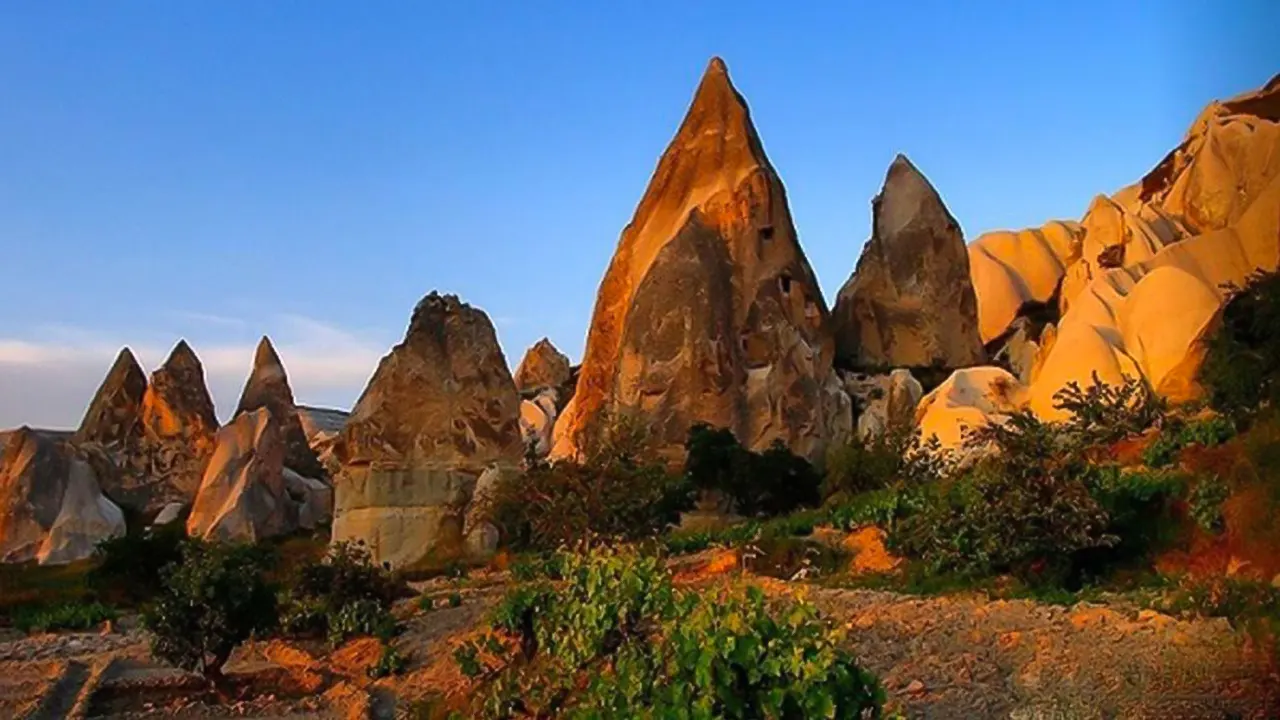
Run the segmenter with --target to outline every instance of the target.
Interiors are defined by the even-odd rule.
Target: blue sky
[[[74,425],[119,345],[135,346],[150,371],[180,335],[205,359],[220,415],[232,409],[259,334],[272,334],[304,402],[349,407],[381,355],[400,338],[414,303],[432,288],[455,293],[491,314],[511,365],[543,334],[576,359],[581,353],[596,290],[614,247],[710,56],[723,56],[788,191],[802,244],[829,299],[850,272],[870,228],[869,205],[895,152],[905,152],[933,182],[971,239],[983,231],[1080,216],[1093,195],[1130,184],[1174,146],[1205,103],[1260,85],[1280,69],[1280,4],[1273,2],[866,3],[686,2],[609,3],[232,1],[66,2],[0,3],[0,424]]]

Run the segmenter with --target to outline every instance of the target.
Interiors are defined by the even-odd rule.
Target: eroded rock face
[[[548,339],[544,337],[528,349],[514,375],[514,381],[517,388],[521,393],[547,388],[559,388],[569,381],[571,374],[571,367],[568,357],[561,353]]]
[[[99,541],[124,533],[125,525],[122,510],[101,494],[92,467],[63,443],[44,437],[26,427],[6,434],[0,453],[0,562],[21,562],[36,560],[45,565],[70,562],[89,557]]]
[[[1084,230],[1078,222],[1052,221],[1039,228],[1016,231],[998,231],[985,233],[967,247],[971,277],[976,295],[980,337],[984,344],[992,342],[1006,333],[1026,307],[1033,306],[1057,306],[1059,290],[1066,268],[1081,257]]]
[[[326,473],[310,443],[302,425],[285,369],[269,338],[264,335],[257,346],[252,370],[242,392],[235,416],[265,407],[276,418],[285,448],[284,464],[303,476],[317,478],[326,477]]]
[[[103,490],[115,500],[144,511],[155,511],[172,502],[191,503],[200,482],[205,464],[213,450],[215,433],[218,427],[213,404],[206,385],[202,365],[186,341],[180,341],[163,364],[152,373],[140,406],[139,431],[122,444],[106,445],[85,443],[86,449],[98,462]]]
[[[464,515],[478,477],[490,464],[517,466],[523,454],[519,420],[519,397],[488,316],[453,297],[432,293],[416,306],[405,339],[383,358],[341,433],[335,449],[343,465],[335,485],[334,540],[364,540],[377,560],[402,567],[461,552]]]
[[[76,443],[92,442],[107,445],[125,445],[139,437],[141,410],[148,385],[147,377],[128,347],[122,348],[103,382],[91,402],[74,437]]]
[[[215,449],[203,477],[186,525],[188,534],[205,540],[253,542],[292,531],[298,527],[298,506],[289,497],[284,476],[284,446],[278,421],[265,407],[242,414],[217,432]]]
[[[886,375],[865,376],[857,375],[847,378],[844,384],[858,408],[856,428],[858,438],[865,441],[884,434],[891,429],[899,427],[910,428],[914,422],[916,408],[923,394],[923,388],[908,369],[899,368]]]
[[[576,392],[555,424],[553,458],[578,457],[607,430],[612,418],[633,413],[644,417],[653,448],[670,459],[679,459],[689,426],[700,421],[731,429],[746,446],[759,449],[780,438],[794,451],[812,457],[820,455],[833,432],[828,422],[851,425],[848,402],[833,371],[827,309],[813,274],[797,242],[782,183],[764,153],[745,104],[732,85],[723,62],[716,58],[706,71],[680,129],[662,157],[631,223],[626,227],[600,287]]]
[[[882,190],[873,201],[873,231],[851,277],[841,289],[833,313],[837,361],[849,367],[966,367],[985,361],[978,326],[976,296],[971,283],[968,257],[959,225],[927,179],[901,154],[890,165]]]
[[[963,448],[966,429],[975,429],[990,423],[1000,423],[1024,404],[1025,388],[1008,371],[997,367],[974,367],[956,371],[941,385],[925,396],[916,409],[916,422],[924,438],[936,437],[943,449],[956,450]]]
[[[526,449],[538,457],[545,457],[550,451],[553,437],[552,433],[557,417],[556,389],[547,388],[541,391],[531,399],[522,399],[520,410],[520,427]]]

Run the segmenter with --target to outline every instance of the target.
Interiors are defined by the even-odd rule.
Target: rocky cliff
[[[832,434],[850,432],[850,404],[833,371],[827,307],[798,242],[781,180],[765,155],[745,102],[732,85],[725,64],[717,58],[708,66],[680,128],[661,159],[630,224],[625,228],[598,292],[575,396],[555,423],[553,458],[578,457],[607,431],[611,419],[630,412],[644,415],[653,447],[676,460],[689,425],[699,420],[731,429],[745,445],[759,449],[779,438],[798,453],[816,457]]]
[[[267,409],[275,418],[284,447],[284,465],[306,477],[321,478],[327,475],[310,444],[308,436],[303,427],[284,365],[268,337],[263,336],[257,345],[252,369],[244,387],[234,417],[262,408]]]

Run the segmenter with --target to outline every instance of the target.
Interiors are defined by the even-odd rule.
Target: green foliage
[[[71,603],[48,606],[39,606],[19,608],[13,614],[13,623],[16,628],[25,632],[46,632],[60,630],[86,630],[97,626],[106,621],[117,619],[117,613],[114,609],[97,602],[89,603]]]
[[[789,512],[801,506],[814,506],[819,503],[821,478],[809,462],[795,455],[779,440],[762,453],[753,452],[743,447],[729,430],[700,423],[690,428],[686,444],[685,474],[694,488],[700,491],[714,491],[733,499],[737,512],[750,517],[761,515],[772,516]]]
[[[885,488],[898,481],[924,483],[937,481],[946,474],[945,456],[938,451],[939,444],[936,437],[931,436],[929,441],[921,441],[919,433],[910,427],[894,427],[887,432],[864,441],[856,438],[847,444],[834,446],[828,451],[822,488],[823,499],[829,499],[840,494],[851,495]]]
[[[1230,297],[1223,310],[1221,328],[1212,336],[1199,378],[1208,391],[1210,404],[1221,413],[1236,416],[1247,414],[1266,401],[1275,406],[1280,398],[1280,323],[1280,273],[1258,273],[1251,277],[1245,288],[1232,288]]]
[[[256,633],[268,631],[276,625],[277,610],[275,593],[263,577],[271,559],[257,547],[223,544],[209,544],[190,539],[184,544],[181,562],[171,565],[164,573],[164,589],[144,612],[143,621],[152,634],[152,651],[155,656],[184,669],[196,671],[213,678],[220,677],[222,667],[236,646]]]
[[[180,560],[186,536],[184,523],[176,521],[160,527],[141,529],[100,542],[95,551],[98,564],[89,575],[89,584],[100,594],[122,601],[134,603],[146,601],[157,595],[163,589],[163,571],[170,565]]]
[[[462,605],[463,601],[461,594],[455,591],[449,594],[447,601],[450,608],[460,607]]]
[[[404,586],[388,569],[374,564],[369,550],[362,543],[340,542],[334,544],[322,561],[302,565],[283,605],[281,627],[293,635],[326,637],[335,645],[351,637],[363,635],[387,637],[394,633],[395,624],[389,612],[395,600],[406,593]]]
[[[1225,519],[1222,507],[1230,495],[1230,487],[1216,475],[1198,477],[1188,497],[1188,507],[1189,513],[1199,527],[1207,533],[1218,534],[1225,530]]]
[[[609,718],[848,718],[879,717],[884,694],[873,677],[859,668],[843,645],[842,633],[821,620],[811,606],[802,603],[781,607],[771,607],[757,587],[700,592],[675,588],[662,562],[627,549],[598,549],[584,555],[567,556],[563,563],[565,581],[557,585],[544,580],[512,589],[491,614],[492,632],[457,648],[454,657],[463,673],[481,682],[468,716],[490,718],[531,717]]]
[[[1174,509],[1176,501],[1186,493],[1187,482],[1183,475],[1168,472],[1123,470],[1115,465],[1089,466],[1083,473],[1082,479],[1089,492],[1106,512],[1106,533],[1116,539],[1113,544],[1102,546],[1080,553],[1073,561],[1075,574],[1095,577],[1118,564],[1149,557],[1155,552],[1171,544],[1177,533],[1178,523]]]
[[[1211,417],[1189,421],[1171,419],[1163,425],[1160,432],[1148,447],[1144,450],[1143,461],[1148,467],[1157,468],[1166,467],[1174,463],[1182,449],[1191,445],[1198,445],[1204,447],[1214,447],[1223,443],[1232,438],[1236,432],[1235,425],[1228,419],[1218,414]]]
[[[686,482],[655,464],[639,464],[627,456],[596,464],[557,463],[550,465],[540,463],[530,466],[523,474],[502,478],[489,499],[486,515],[495,525],[509,548],[518,551],[549,551],[582,538],[594,536],[631,540],[656,535],[679,518],[679,513],[692,506],[692,496]]]
[[[1119,385],[1102,382],[1095,370],[1090,387],[1083,389],[1073,380],[1054,395],[1054,406],[1070,414],[1062,429],[1067,439],[1074,447],[1081,448],[1108,444],[1142,432],[1158,423],[1167,412],[1166,403],[1141,380],[1125,376]]]
[[[370,678],[377,679],[401,674],[407,666],[409,660],[390,644],[384,643],[377,663],[369,668],[367,672]]]

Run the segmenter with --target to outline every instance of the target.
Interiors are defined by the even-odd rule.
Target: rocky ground
[[[850,642],[864,664],[881,678],[895,707],[914,718],[1280,718],[1280,678],[1273,663],[1223,620],[1183,620],[1118,604],[1065,607],[1026,601],[993,601],[978,595],[922,597],[870,590],[833,589],[763,578],[758,581],[775,597],[802,595],[849,629]],[[126,622],[107,632],[54,634],[26,637],[13,632],[0,636],[0,718],[358,718],[432,717],[427,709],[436,700],[468,691],[452,660],[452,646],[473,630],[504,587],[504,576],[478,574],[461,586],[462,604],[421,613],[411,601],[396,608],[406,627],[395,646],[411,660],[405,675],[372,682],[365,673],[381,652],[375,640],[356,640],[332,652],[278,641],[252,644],[237,652],[228,668],[232,687],[220,698],[207,691],[198,678],[157,664],[148,654],[146,633]],[[683,582],[719,582],[718,573],[734,565],[711,556],[696,571],[682,573]],[[443,599],[456,590],[449,580],[437,580],[421,588]]]

